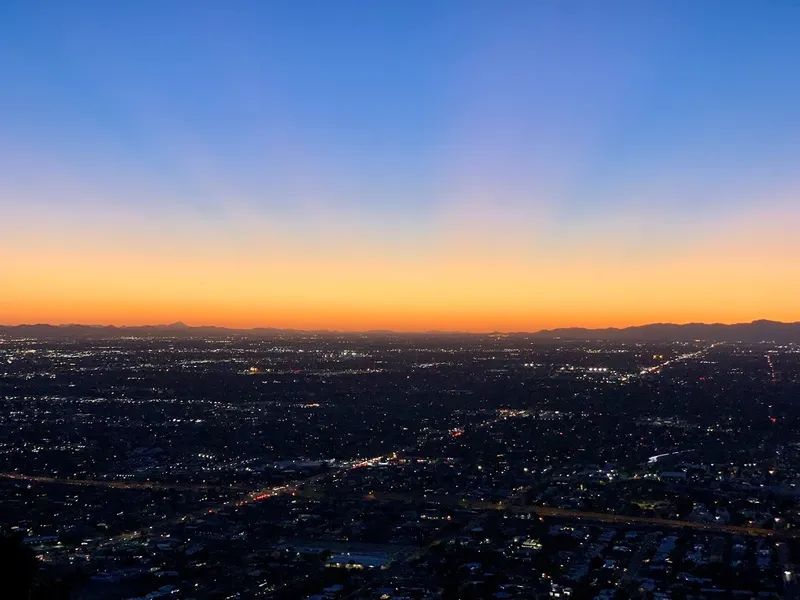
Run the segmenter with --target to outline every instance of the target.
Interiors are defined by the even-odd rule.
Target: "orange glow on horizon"
[[[0,261],[0,324],[63,323],[134,325],[182,322],[192,325],[347,330],[389,329],[399,331],[532,331],[561,327],[621,327],[657,322],[746,322],[763,318],[784,321],[800,321],[800,241],[795,234],[796,215],[766,214],[759,220],[749,215],[701,238],[677,240],[672,246],[651,251],[639,240],[595,230],[570,244],[546,240],[526,244],[523,229],[481,237],[473,232],[442,231],[428,239],[382,242],[372,231],[332,232],[303,237],[272,231],[214,239],[189,225],[169,236],[163,222],[156,234],[136,223],[114,228],[70,228],[68,234],[42,226],[36,239],[21,232],[0,240],[0,253],[15,260]]]
[[[762,318],[790,321],[799,319],[800,278],[785,277],[792,265],[773,261],[767,270],[762,257],[739,257],[726,265],[714,260],[683,259],[651,266],[572,261],[555,264],[517,261],[505,263],[448,260],[379,262],[366,259],[348,263],[327,260],[316,262],[298,260],[294,263],[226,262],[154,261],[112,256],[88,258],[64,255],[28,258],[0,268],[6,288],[0,303],[0,322],[7,324],[47,322],[131,325],[154,324],[182,321],[192,325],[352,330],[391,329],[400,331],[439,330],[478,331],[529,331],[566,326],[617,327],[654,322],[739,322]]]

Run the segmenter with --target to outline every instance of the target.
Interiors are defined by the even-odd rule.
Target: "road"
[[[243,491],[250,489],[245,486],[188,484],[177,484],[161,482],[131,482],[111,480],[85,479],[61,478],[31,475],[16,473],[0,473],[0,478],[37,483],[68,485],[83,487],[99,487],[116,489],[139,490],[151,490],[204,492],[221,489]]]
[[[479,510],[508,510],[515,514],[535,514],[539,516],[609,523],[620,525],[637,525],[654,526],[674,529],[687,528],[709,532],[766,537],[772,536],[787,537],[799,537],[800,533],[789,530],[777,531],[760,528],[676,520],[653,517],[639,517],[538,505],[518,505],[500,502],[496,503],[487,501],[428,496],[422,497],[417,495],[392,492],[386,493],[374,491],[368,498],[379,500],[389,500],[420,503],[427,502],[438,504],[450,505]]]
[[[652,517],[637,517],[605,513],[592,512],[541,506],[531,506],[529,507],[511,507],[513,512],[533,512],[541,516],[588,520],[625,525],[633,525],[637,524],[673,528],[687,528],[709,532],[714,532],[740,535],[761,536],[787,535],[792,538],[800,534],[784,532],[776,532],[769,529],[675,520]]]
[[[642,378],[648,375],[659,372],[664,368],[672,364],[700,357],[713,348],[722,344],[718,342],[695,352],[684,354],[650,367],[644,368],[637,373],[627,375],[621,379],[623,382],[638,378]]]
[[[767,361],[770,372],[770,378],[773,383],[777,381],[777,373],[772,359],[772,355],[768,352],[765,357]]]
[[[48,484],[71,485],[81,487],[99,487],[116,489],[169,490],[180,490],[201,492],[224,488],[231,490],[244,492],[241,496],[214,504],[172,520],[158,522],[157,526],[161,527],[188,521],[229,508],[239,508],[277,496],[296,493],[298,487],[317,483],[350,470],[373,466],[382,461],[386,461],[387,457],[409,451],[417,446],[421,440],[417,440],[414,444],[383,455],[363,459],[359,458],[349,464],[315,475],[290,481],[279,485],[262,487],[255,490],[241,486],[217,486],[172,484],[161,482],[135,482],[89,479],[75,479],[40,476],[15,473],[0,473],[0,478]],[[155,526],[120,534],[108,540],[104,545],[141,538]],[[488,427],[500,421],[519,417],[502,413],[498,416],[480,423],[476,428]],[[450,436],[448,432],[441,432],[442,438]]]

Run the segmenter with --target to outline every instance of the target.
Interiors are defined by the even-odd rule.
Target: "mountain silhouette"
[[[729,342],[751,342],[800,343],[800,321],[790,323],[766,320],[758,320],[748,323],[726,324],[716,323],[712,324],[696,323],[681,324],[659,323],[621,328],[609,328],[593,329],[574,327],[539,331],[534,333],[518,332],[507,335],[539,341],[557,340],[633,342],[638,341],[691,341],[695,340]],[[0,326],[0,335],[16,337],[47,338],[100,338],[107,339],[128,336],[165,336],[194,337],[224,335],[235,335],[268,337],[279,335],[306,333],[333,335],[340,332],[328,330],[309,331],[263,327],[250,329],[240,329],[211,326],[190,326],[180,321],[163,325],[128,326],[71,324],[65,325],[39,324],[27,324],[12,326]],[[497,335],[433,331],[406,334],[385,330],[362,331],[366,335],[409,335],[464,336]]]
[[[680,324],[660,323],[622,328],[589,329],[583,328],[562,328],[537,332],[532,336],[537,339],[548,340],[560,339],[592,341],[689,341],[695,340],[729,342],[748,342],[753,343],[767,341],[779,343],[800,342],[800,322],[787,323],[767,320],[759,320],[748,323],[728,324],[715,323],[711,324],[698,323]]]

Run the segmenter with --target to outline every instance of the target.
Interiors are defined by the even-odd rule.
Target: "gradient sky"
[[[140,0],[134,2],[5,0],[0,13],[0,322],[166,323],[354,329],[534,330],[554,326],[620,326],[650,322],[800,320],[800,3],[795,0],[549,0],[228,1]]]

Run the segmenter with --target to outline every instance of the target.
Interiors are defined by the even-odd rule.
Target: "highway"
[[[513,512],[532,512],[541,516],[553,517],[602,522],[623,525],[638,525],[655,526],[669,528],[687,528],[714,533],[725,533],[739,535],[762,536],[773,536],[777,535],[794,537],[799,534],[792,532],[777,532],[773,530],[760,528],[676,520],[651,517],[637,517],[605,513],[600,513],[535,505],[528,507],[511,507]]]
[[[707,347],[695,352],[684,354],[650,367],[643,368],[637,373],[627,375],[622,378],[623,382],[638,378],[642,378],[648,375],[659,372],[664,368],[672,364],[700,357],[713,348],[722,344],[720,342],[711,344]]]
[[[639,517],[538,505],[522,505],[476,500],[435,497],[422,497],[417,495],[392,492],[386,493],[374,492],[366,497],[370,499],[410,502],[429,502],[435,504],[457,506],[477,510],[507,510],[515,514],[533,514],[543,517],[549,517],[572,520],[609,523],[619,525],[635,526],[636,525],[661,527],[675,529],[688,528],[713,533],[723,533],[739,535],[793,537],[800,536],[800,532],[788,531],[777,531],[761,528],[676,520],[653,517]]]
[[[387,460],[387,456],[408,451],[416,447],[420,440],[414,444],[383,455],[363,459],[359,458],[350,464],[333,469],[323,473],[290,481],[279,485],[262,487],[254,490],[240,486],[218,486],[173,484],[161,482],[134,482],[107,480],[59,478],[15,473],[0,473],[0,478],[36,483],[135,490],[180,490],[196,492],[202,492],[226,488],[224,489],[244,492],[241,496],[212,505],[208,505],[202,509],[172,520],[159,522],[158,527],[192,520],[228,508],[239,508],[277,496],[296,493],[297,488],[304,485],[311,485],[350,470],[373,466],[380,462]],[[108,540],[107,544],[141,538],[149,529],[142,529],[121,534]],[[516,417],[512,415],[502,414],[495,418],[484,421],[476,428],[484,428],[503,420]],[[441,437],[447,437],[449,433],[442,433]]]
[[[305,478],[296,479],[279,485],[269,486],[248,491],[237,498],[206,506],[191,513],[166,521],[160,521],[152,526],[122,533],[105,541],[101,546],[109,546],[116,543],[139,539],[152,532],[154,528],[189,522],[229,508],[238,509],[277,496],[296,493],[298,487],[315,484],[350,470],[373,466],[380,462],[387,460],[387,456],[408,451],[413,445],[384,455],[363,459],[357,459],[353,463]],[[167,490],[206,491],[212,489],[218,489],[225,486],[177,485],[160,482],[130,482],[105,480],[60,478],[12,473],[1,473],[0,478],[48,484],[71,485],[81,487],[99,487],[119,489]],[[487,427],[501,420],[516,417],[504,414],[484,422],[477,427]],[[236,491],[245,491],[238,487],[230,488]],[[449,434],[443,433],[443,437]]]
[[[204,492],[221,489],[240,491],[244,491],[249,488],[244,486],[185,484],[177,484],[161,482],[143,482],[107,480],[62,478],[31,475],[16,473],[0,473],[0,478],[37,483],[67,485],[83,487],[96,487],[133,490],[150,490]]]
[[[160,482],[131,482],[107,480],[59,478],[13,473],[0,473],[0,478],[17,481],[46,484],[65,485],[80,487],[95,487],[128,490],[170,490],[202,492],[218,489],[223,489],[245,492],[237,498],[206,507],[178,518],[157,523],[159,527],[190,521],[227,508],[238,508],[277,496],[295,493],[298,486],[314,484],[345,471],[370,466],[386,458],[382,456],[361,460],[353,464],[309,477],[298,479],[279,485],[266,487],[250,491],[242,486],[179,485]],[[150,527],[122,533],[107,540],[104,545],[138,539],[149,533],[154,528]]]
[[[770,372],[770,378],[773,383],[777,381],[777,373],[770,353],[766,353],[765,357],[767,361]]]

